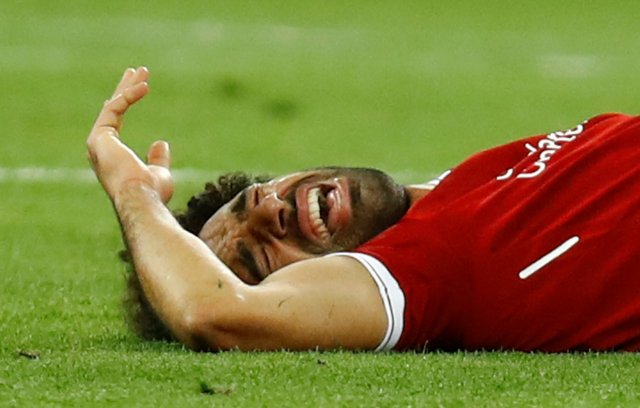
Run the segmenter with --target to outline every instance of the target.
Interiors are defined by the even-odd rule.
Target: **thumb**
[[[147,156],[147,164],[152,165],[163,167],[168,169],[170,166],[170,151],[169,144],[165,141],[157,141],[152,143],[148,151]]]

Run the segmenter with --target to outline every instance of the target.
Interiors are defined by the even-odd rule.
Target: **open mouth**
[[[349,187],[346,178],[337,178],[330,181],[300,186],[296,192],[296,202],[298,209],[298,221],[301,231],[306,238],[317,244],[327,243],[333,235],[347,224],[351,214]]]
[[[329,208],[327,202],[327,192],[323,192],[323,189],[317,187],[309,188],[307,195],[308,216],[311,227],[313,230],[314,234],[324,240],[330,239],[330,235],[328,227],[328,218]]]

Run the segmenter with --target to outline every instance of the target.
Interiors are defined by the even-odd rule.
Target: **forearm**
[[[322,347],[370,348],[378,344],[385,330],[385,310],[381,302],[377,286],[363,267],[354,265],[355,261],[342,257],[338,257],[293,263],[256,286],[248,286],[232,273],[200,239],[183,230],[162,202],[171,196],[170,155],[167,143],[157,142],[150,147],[146,164],[121,141],[119,133],[126,110],[148,93],[148,70],[142,68],[126,70],[111,99],[105,103],[87,139],[88,156],[100,183],[114,204],[141,286],[152,308],[176,338],[186,345],[196,348],[278,349],[285,347],[298,349]]]
[[[114,204],[123,229],[123,234],[129,248],[143,290],[151,305],[161,319],[178,339],[187,344],[193,345],[193,325],[205,309],[217,309],[216,304],[227,305],[241,282],[210,250],[201,240],[182,229],[168,210],[162,203],[155,191],[141,183],[132,183],[114,198]]]

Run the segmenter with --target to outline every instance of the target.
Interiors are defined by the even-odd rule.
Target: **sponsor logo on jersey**
[[[500,181],[507,180],[513,177],[520,179],[529,179],[537,177],[544,172],[554,154],[567,144],[574,141],[584,130],[584,124],[580,124],[574,128],[564,131],[560,131],[551,133],[534,145],[528,142],[524,145],[528,153],[527,156],[537,155],[537,160],[530,166],[516,174],[516,170],[512,167],[502,174],[495,178]]]

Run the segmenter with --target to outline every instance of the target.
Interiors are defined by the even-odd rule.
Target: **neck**
[[[432,187],[429,187],[425,184],[418,184],[414,185],[408,185],[404,187],[409,200],[409,209],[418,201],[428,194],[432,189]]]

